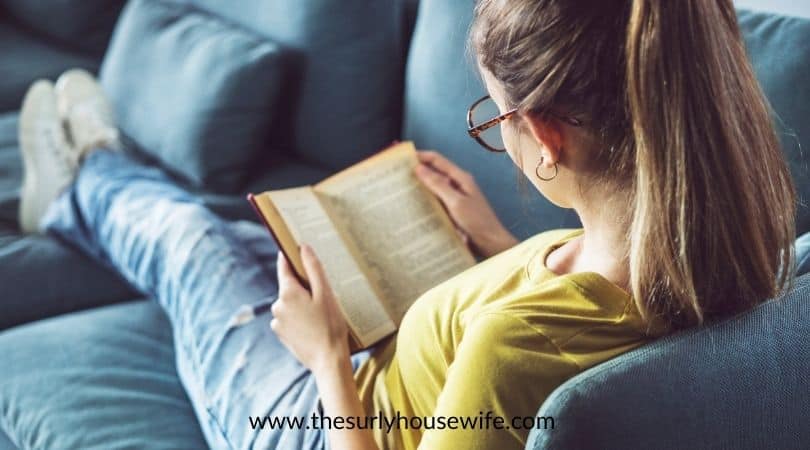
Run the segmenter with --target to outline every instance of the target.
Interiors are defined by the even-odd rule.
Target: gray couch
[[[484,92],[463,46],[471,11],[469,0],[391,1],[367,3],[294,0],[224,2],[216,0],[150,0],[158,5],[169,1],[196,15],[277,44],[286,52],[289,69],[278,107],[283,113],[244,170],[241,184],[213,191],[211,186],[190,185],[210,206],[226,218],[253,218],[242,196],[246,192],[312,183],[398,139],[413,139],[420,148],[437,149],[473,173],[506,225],[522,239],[545,229],[578,225],[572,213],[557,209],[534,194],[520,192],[508,159],[484,153],[465,135],[464,116],[467,106]],[[89,449],[134,448],[205,448],[190,405],[175,374],[170,328],[160,309],[109,271],[53,239],[20,235],[15,221],[20,168],[16,139],[16,112],[0,114],[0,330],[0,448]],[[527,448],[803,448],[810,440],[806,419],[810,414],[809,385],[810,279],[801,278],[786,296],[726,322],[666,338],[591,369],[566,382],[539,409],[538,415],[555,417],[555,430],[533,430]],[[751,57],[776,114],[785,151],[803,200],[810,196],[807,159],[800,150],[810,145],[810,21],[741,11],[740,17]],[[71,44],[76,30],[60,32],[52,21],[38,31],[23,10],[0,19],[0,54],[4,74],[13,69],[15,76],[0,80],[0,109],[8,110],[18,103],[24,86],[38,76],[52,77],[65,68],[78,65],[93,69],[102,65],[101,52]],[[126,92],[114,94],[117,109],[161,99],[128,98]],[[810,213],[805,205],[799,210],[799,233],[810,231]],[[3,0],[0,5],[13,13],[12,3],[39,3]],[[126,38],[117,28],[115,40]],[[161,158],[146,148],[147,157]]]

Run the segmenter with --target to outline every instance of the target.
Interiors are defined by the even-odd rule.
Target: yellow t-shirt
[[[417,300],[404,317],[397,335],[378,345],[370,359],[359,368],[355,376],[366,413],[370,416],[402,417],[390,431],[374,426],[375,441],[384,449],[524,449],[529,430],[511,426],[514,417],[533,417],[546,397],[565,380],[589,367],[627,351],[645,342],[645,325],[628,293],[598,274],[586,272],[556,275],[545,267],[546,255],[567,241],[581,234],[583,230],[555,230],[536,235],[513,248],[486,260],[426,292]],[[495,429],[495,416],[503,418],[501,425],[510,429]],[[405,423],[420,425],[414,420],[423,420],[422,428],[415,429]],[[477,425],[471,425],[470,419],[481,418]]]

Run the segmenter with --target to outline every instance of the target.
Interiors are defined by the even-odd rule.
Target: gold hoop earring
[[[541,158],[535,170],[535,175],[536,173],[537,178],[543,181],[550,181],[554,179],[558,174],[558,166],[556,162],[554,165],[554,174],[550,177],[544,177],[540,175],[539,171],[542,164],[544,160],[544,156],[541,155]]]

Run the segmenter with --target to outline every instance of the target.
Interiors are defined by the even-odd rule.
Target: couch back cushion
[[[120,130],[136,147],[191,183],[221,191],[236,191],[244,181],[245,169],[258,161],[266,148],[280,110],[280,97],[287,67],[280,47],[267,39],[198,10],[193,6],[155,0],[132,0],[123,12],[101,70],[101,82],[114,104]]]
[[[403,1],[397,0],[350,2],[315,0],[242,0],[235,2],[216,0],[174,0],[191,4],[273,40],[296,55],[296,85],[286,86],[286,101],[280,111],[287,120],[274,129],[280,140],[273,145],[295,153],[306,161],[334,170],[341,168],[389,144],[400,135],[402,84],[404,62]]]
[[[564,211],[550,204],[530,186],[525,193],[518,190],[512,162],[506,155],[489,154],[467,136],[465,114],[469,104],[486,93],[474,67],[474,60],[466,51],[466,40],[474,6],[468,0],[421,0],[406,73],[404,132],[405,138],[414,140],[420,148],[437,149],[474,175],[506,226],[519,236],[524,237],[546,229],[577,225],[578,221],[570,211]],[[810,178],[807,174],[807,155],[800,150],[810,148],[810,25],[807,20],[741,12],[740,18],[747,45],[760,81],[775,110],[786,154],[801,196],[807,202],[810,198]],[[798,219],[798,232],[810,231],[810,208],[801,206]]]
[[[797,235],[810,231],[810,170],[807,165],[810,160],[810,19],[747,11],[739,11],[738,18],[755,71],[765,93],[773,108],[775,124],[799,194],[801,203],[797,220]],[[756,164],[755,158],[751,163]]]
[[[65,46],[99,56],[103,54],[117,18],[126,0],[10,0],[0,0],[0,10],[9,17],[41,35],[58,41]]]

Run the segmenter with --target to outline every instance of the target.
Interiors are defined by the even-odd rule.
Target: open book
[[[412,172],[418,161],[413,143],[405,142],[390,147],[313,186],[262,192],[248,198],[269,229],[301,281],[306,285],[307,281],[299,250],[299,243],[309,244],[318,256],[350,328],[353,350],[366,348],[394,332],[408,308],[422,293],[474,264],[476,260],[456,232],[452,222],[441,204]]]

